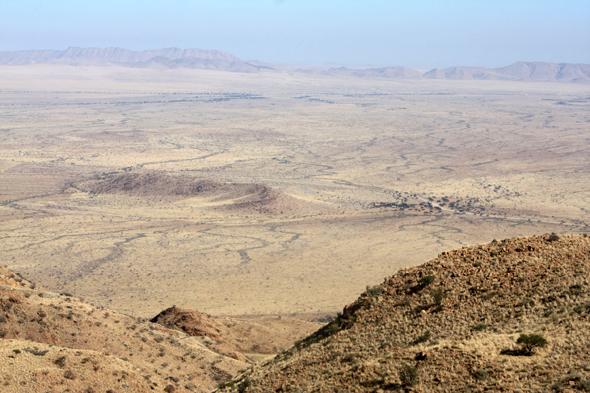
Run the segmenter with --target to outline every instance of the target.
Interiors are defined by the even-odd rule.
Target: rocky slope
[[[447,252],[421,266],[401,270],[378,286],[369,288],[334,321],[273,359],[251,368],[220,390],[226,392],[370,392],[403,391],[425,392],[542,391],[590,391],[590,238],[580,235],[546,235],[502,240]],[[527,350],[526,340],[538,343]]]
[[[1,286],[0,291],[0,376],[0,392],[51,391],[117,391],[124,389],[131,392],[160,391],[168,387],[168,391],[189,392],[207,392],[245,367],[247,363],[217,354],[187,335],[138,319],[109,310],[98,308],[65,294],[58,294],[29,289],[21,289],[16,286]]]
[[[0,392],[61,392],[65,391],[86,392],[140,392],[155,391],[176,392],[209,392],[257,360],[274,354],[317,329],[318,324],[284,317],[260,317],[248,320],[229,318],[214,318],[200,312],[170,308],[153,318],[152,322],[96,307],[70,295],[47,292],[33,283],[0,265]]]

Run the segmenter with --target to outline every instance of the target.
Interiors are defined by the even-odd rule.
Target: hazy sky
[[[269,62],[320,64],[325,63],[387,65],[402,65],[414,67],[443,67],[457,65],[503,66],[519,60],[582,63],[590,63],[590,0],[492,0],[488,1],[418,0],[208,0],[204,1],[172,0],[0,0],[0,50],[49,49],[65,49],[70,46],[89,47],[122,47],[137,50],[171,47],[217,49],[231,53],[245,60],[254,59]]]

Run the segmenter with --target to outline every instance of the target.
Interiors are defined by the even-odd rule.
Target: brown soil
[[[587,391],[590,385],[590,335],[590,238],[579,235],[523,237],[449,251],[421,266],[401,270],[378,286],[370,288],[355,302],[345,307],[341,316],[292,348],[259,366],[249,370],[229,384],[223,391],[259,392],[365,392],[404,391],[422,392],[545,391]],[[536,334],[547,340],[547,345],[527,354],[517,342],[521,334]]]

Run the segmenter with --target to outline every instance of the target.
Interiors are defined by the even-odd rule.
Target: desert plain
[[[0,66],[0,263],[50,291],[73,294],[91,303],[138,317],[150,317],[173,305],[221,316],[276,314],[319,316],[337,312],[365,289],[402,268],[422,263],[445,251],[495,239],[536,234],[590,232],[590,90],[588,84],[367,78],[280,72],[241,73],[193,69],[166,69],[38,64],[21,66]]]

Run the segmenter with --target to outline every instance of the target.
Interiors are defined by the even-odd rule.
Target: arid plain
[[[111,66],[26,65],[0,67],[0,263],[52,291],[71,293],[92,303],[136,316],[151,317],[172,304],[217,315],[300,314],[332,313],[399,268],[420,264],[446,250],[507,237],[547,233],[590,232],[590,88],[582,84],[482,81],[410,80],[291,74],[284,72],[241,73],[182,69],[139,69]]]

